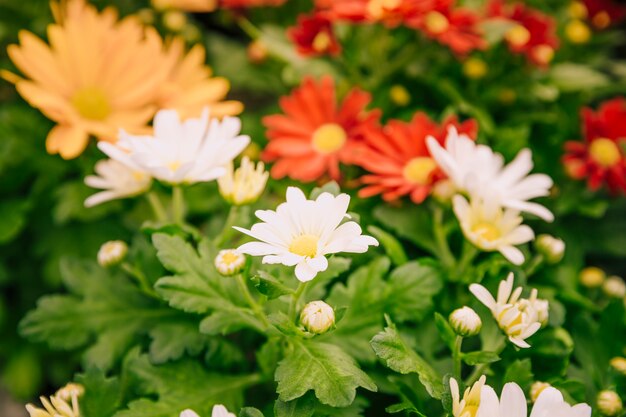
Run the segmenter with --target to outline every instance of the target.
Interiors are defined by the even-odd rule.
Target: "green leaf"
[[[11,200],[0,202],[0,243],[4,243],[13,239],[21,230],[26,223],[26,214],[29,205],[27,200],[19,200]]]
[[[107,378],[102,370],[95,368],[90,368],[83,374],[78,375],[76,381],[85,387],[85,392],[80,401],[80,407],[81,415],[85,417],[109,417],[113,415],[120,405],[122,397],[122,391],[120,382],[118,377]]]
[[[306,337],[307,333],[298,327],[285,313],[281,312],[276,312],[278,313],[273,313],[268,316],[269,321],[282,333],[285,335],[290,336]]]
[[[206,336],[198,333],[198,323],[194,319],[187,322],[173,323],[164,323],[150,330],[149,334],[152,339],[149,350],[151,362],[157,364],[179,359],[186,353],[193,356],[199,354],[206,345]]]
[[[335,196],[340,195],[341,191],[339,184],[335,181],[331,181],[326,183],[320,187],[316,187],[312,190],[310,194],[309,199],[314,200],[318,198],[322,193],[327,192]]]
[[[534,376],[532,372],[532,367],[530,359],[527,358],[522,360],[516,360],[508,366],[506,372],[504,376],[503,382],[514,382],[518,384],[524,390],[530,386],[534,380]]]
[[[494,352],[486,351],[474,351],[476,352],[463,353],[462,358],[465,363],[471,366],[484,363],[491,363],[499,361],[500,359],[499,355]]]
[[[134,400],[128,404],[128,409],[117,412],[114,417],[178,417],[181,411],[185,409],[192,409],[200,415],[209,415],[214,404],[225,404],[228,408],[232,409],[238,404],[244,389],[258,381],[258,375],[233,376],[222,374],[210,373],[195,361],[185,360],[154,367],[145,355],[129,359],[127,366],[128,372],[139,381],[139,392],[146,397]]]
[[[387,255],[395,265],[399,266],[405,264],[408,260],[407,256],[400,242],[391,234],[375,226],[369,226],[367,229],[382,245]]]
[[[351,263],[351,259],[337,256],[333,256],[328,260],[329,265],[327,269],[319,273],[312,282],[309,283],[306,292],[306,296],[308,300],[317,300],[325,298],[326,294],[326,287],[329,282],[330,281],[336,278],[343,273],[349,270]]]
[[[308,393],[294,400],[286,402],[279,400],[281,399],[276,400],[274,408],[274,413],[275,417],[312,417],[315,411],[317,401],[312,393]]]
[[[389,305],[388,310],[397,321],[402,322],[409,320],[416,321],[420,321],[433,306],[433,296],[441,290],[443,283],[439,270],[420,261],[412,261],[397,268],[392,272],[389,279],[390,289],[390,294],[388,295]]]
[[[263,413],[259,410],[255,408],[251,407],[245,407],[240,410],[239,417],[264,417]]]
[[[337,346],[329,344],[293,339],[293,348],[279,364],[274,377],[278,384],[277,390],[280,400],[287,402],[303,396],[307,391],[312,390],[320,402],[334,407],[347,407],[353,402],[356,395],[356,387],[362,387],[371,391],[376,391],[377,387],[368,375],[360,369],[354,359]]]
[[[253,283],[260,293],[264,295],[269,299],[274,299],[279,297],[283,295],[291,294],[295,293],[293,289],[285,285],[276,278],[270,274],[264,271],[258,271],[256,276],[252,278]]]
[[[371,345],[377,355],[387,367],[402,374],[416,373],[429,394],[434,398],[441,399],[444,389],[441,376],[420,356],[412,349],[407,345],[398,333],[394,325],[390,323],[383,332],[378,333],[371,341]]]
[[[424,207],[412,205],[398,208],[387,205],[380,205],[373,210],[374,217],[382,224],[393,231],[399,236],[407,239],[417,246],[433,254],[438,251],[434,243],[435,241],[432,231],[432,219],[428,210]]]
[[[439,334],[450,350],[450,351],[454,351],[455,346],[456,334],[452,328],[447,320],[439,313],[436,311],[434,315],[435,319],[435,325]]]
[[[244,328],[251,328],[263,333],[265,328],[254,315],[251,310],[240,308],[229,308],[231,309],[220,311],[215,311],[209,315],[200,322],[200,332],[208,335],[229,334]]]

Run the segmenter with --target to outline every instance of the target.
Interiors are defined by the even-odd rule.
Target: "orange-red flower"
[[[311,15],[300,15],[296,26],[288,29],[287,33],[289,37],[295,45],[297,50],[300,54],[305,56],[336,55],[342,50],[334,34],[331,21],[319,13]]]
[[[623,21],[626,17],[626,4],[618,2],[614,0],[583,0],[583,3],[586,8],[587,16],[596,29],[605,29],[611,25]]]
[[[603,103],[596,112],[589,108],[582,109],[581,113],[583,121],[584,142],[574,141],[566,142],[565,147],[567,154],[562,158],[566,171],[570,176],[576,179],[586,179],[590,189],[597,190],[604,183],[612,193],[626,192],[626,123],[626,98],[617,98]]]
[[[505,39],[511,52],[525,55],[530,61],[539,66],[546,66],[552,61],[555,52],[559,45],[559,40],[556,34],[556,23],[553,18],[535,9],[528,7],[522,3],[517,3],[510,5],[505,5],[503,0],[492,0],[488,6],[488,15],[493,18],[503,18],[516,24],[505,33]]]
[[[382,22],[386,25],[392,27],[397,26],[412,18],[425,12],[431,7],[432,0],[316,0],[315,3],[317,8],[321,10],[332,20],[347,20],[355,22]]]
[[[272,177],[277,178],[289,177],[305,182],[317,180],[326,174],[335,180],[340,178],[339,163],[351,164],[354,146],[361,139],[364,130],[378,123],[379,111],[365,111],[366,107],[371,100],[370,94],[357,88],[350,91],[340,103],[337,102],[334,82],[331,77],[327,76],[318,81],[306,77],[300,87],[296,88],[290,96],[281,97],[279,105],[285,114],[267,115],[263,120],[264,125],[268,128],[267,135],[269,142],[263,153],[263,160],[268,161],[276,161],[271,170]]]
[[[408,194],[413,202],[420,203],[429,195],[434,184],[446,177],[438,168],[436,163],[431,157],[426,145],[427,136],[434,136],[443,146],[449,126],[455,126],[459,132],[475,138],[477,131],[477,124],[475,120],[468,120],[462,123],[458,123],[455,118],[449,118],[440,125],[433,121],[425,113],[417,112],[409,123],[393,119],[383,128],[369,128],[365,134],[363,143],[356,153],[354,163],[364,168],[369,173],[361,177],[360,181],[366,186],[359,191],[359,197],[369,197],[375,195],[382,194],[383,199],[387,201],[395,200]]]

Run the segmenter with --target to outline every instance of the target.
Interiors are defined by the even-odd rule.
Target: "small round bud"
[[[233,249],[226,249],[218,252],[217,256],[215,257],[214,264],[217,270],[221,275],[226,276],[231,276],[241,271],[245,264],[245,255],[242,254]]]
[[[530,394],[531,400],[533,403],[537,401],[537,399],[541,393],[542,392],[547,388],[551,386],[549,383],[538,381],[536,381],[531,385],[530,390]]]
[[[603,292],[608,296],[614,298],[624,298],[626,295],[626,285],[623,279],[617,276],[612,276],[607,278],[602,287]]]
[[[312,333],[319,334],[325,333],[335,325],[335,314],[333,308],[323,301],[313,301],[305,305],[300,314],[300,322],[306,330]]]
[[[623,375],[626,376],[626,358],[622,357],[615,357],[610,360],[610,365],[614,370]]]
[[[260,40],[255,40],[250,42],[247,48],[247,56],[249,61],[254,64],[260,64],[266,61],[269,55],[268,49],[264,42]]]
[[[591,36],[591,31],[589,27],[583,22],[579,20],[573,20],[567,24],[565,28],[565,32],[567,37],[572,43],[577,44],[582,44],[586,43],[590,40]]]
[[[449,315],[449,322],[454,331],[459,335],[464,337],[475,336],[480,332],[482,325],[482,321],[476,312],[472,309],[466,306],[455,310]]]
[[[594,267],[587,267],[580,271],[579,278],[579,282],[584,286],[588,288],[596,288],[602,286],[606,278],[606,274],[600,268]]]
[[[169,10],[164,13],[162,17],[163,25],[169,30],[175,32],[180,32],[187,24],[187,16],[184,12],[177,10]]]
[[[564,255],[565,249],[565,244],[562,240],[546,234],[542,234],[537,237],[535,242],[535,246],[538,252],[540,252],[545,258],[547,263],[551,264],[555,264],[561,261]]]
[[[609,390],[603,390],[598,394],[597,401],[598,410],[603,414],[607,416],[616,416],[621,412],[623,407],[622,402],[619,396],[615,391]]]
[[[568,12],[569,16],[575,19],[585,19],[588,17],[588,13],[587,8],[583,2],[579,1],[572,1],[568,7]]]
[[[463,72],[466,77],[472,79],[480,79],[484,77],[488,71],[488,67],[484,60],[474,57],[466,60],[463,65]]]
[[[100,248],[97,255],[97,260],[99,265],[103,267],[108,267],[116,265],[120,263],[126,256],[128,251],[128,247],[126,243],[119,240],[109,241],[103,244]]]
[[[391,100],[394,104],[398,106],[403,107],[409,104],[411,100],[411,96],[408,90],[402,85],[396,84],[391,87],[389,91],[389,95]]]

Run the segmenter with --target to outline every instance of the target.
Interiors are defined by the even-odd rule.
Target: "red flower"
[[[492,0],[488,7],[488,13],[489,17],[502,18],[518,23],[506,32],[505,38],[511,51],[519,54],[523,54],[533,63],[540,66],[546,66],[552,61],[555,51],[559,45],[559,41],[556,35],[556,24],[553,18],[535,9],[528,7],[522,3],[516,3],[507,7],[502,0]]]
[[[317,56],[326,54],[337,55],[342,50],[334,34],[332,26],[330,21],[319,13],[310,16],[304,15],[300,15],[296,26],[288,29],[287,34],[288,36],[296,46],[298,52],[305,56]]]
[[[327,173],[333,179],[340,178],[339,163],[351,164],[354,145],[362,138],[363,131],[376,125],[380,116],[379,111],[366,111],[365,108],[371,100],[370,94],[356,88],[349,92],[338,106],[336,98],[334,82],[331,77],[327,76],[317,82],[310,78],[305,78],[301,86],[295,89],[290,96],[281,97],[279,105],[285,114],[272,115],[264,117],[263,122],[268,129],[267,134],[269,141],[262,156],[265,161],[276,161],[271,170],[272,177],[277,178],[289,177],[305,182],[315,181]]]
[[[275,7],[283,5],[287,0],[219,0],[220,7],[225,8],[237,8],[260,7]]]
[[[378,127],[369,129],[364,136],[364,142],[356,153],[354,163],[362,167],[371,173],[361,177],[360,181],[367,185],[359,191],[359,197],[369,197],[375,195],[382,194],[383,199],[387,201],[395,200],[405,195],[410,195],[411,200],[416,203],[422,203],[430,193],[434,184],[445,177],[431,157],[426,145],[427,136],[434,136],[443,146],[449,126],[455,126],[459,132],[475,138],[477,131],[477,123],[473,119],[460,124],[453,118],[449,118],[440,125],[431,120],[425,113],[417,112],[409,123],[393,119],[383,128]]]
[[[407,20],[424,13],[431,7],[432,0],[315,0],[316,7],[323,11],[332,20],[348,20],[354,22],[382,22],[386,25],[392,27],[398,26]]]
[[[567,154],[562,158],[566,171],[570,176],[576,179],[582,179],[586,178],[590,189],[597,190],[604,182],[612,193],[626,192],[626,123],[626,98],[617,98],[603,103],[596,112],[589,108],[582,109],[581,114],[583,120],[584,142],[574,141],[566,142],[565,147]]]
[[[479,20],[479,16],[469,10],[461,8],[454,8],[454,0],[437,0],[435,5],[432,5],[427,12],[416,16],[408,20],[407,25],[420,30],[424,32],[426,36],[436,40],[440,43],[448,46],[457,54],[464,55],[476,49],[484,49],[488,46],[486,42],[482,37],[478,26]]]
[[[593,26],[599,29],[604,29],[613,24],[623,21],[626,16],[626,4],[621,4],[613,0],[583,0],[584,6],[586,7],[587,15]]]

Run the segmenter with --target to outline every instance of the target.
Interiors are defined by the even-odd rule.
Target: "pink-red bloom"
[[[449,118],[440,125],[433,121],[424,113],[418,111],[410,122],[392,120],[383,128],[369,128],[364,136],[364,140],[355,153],[354,163],[364,168],[369,173],[361,177],[360,182],[366,185],[359,192],[359,197],[368,197],[381,194],[384,200],[388,201],[395,200],[408,194],[413,202],[420,203],[430,194],[433,186],[446,176],[431,157],[426,144],[426,138],[432,136],[443,145],[450,125],[456,127],[459,132],[475,138],[477,131],[477,124],[475,120],[468,120],[462,123],[458,123],[455,118]]]
[[[488,15],[492,18],[500,18],[508,20],[516,24],[504,35],[510,50],[514,53],[525,55],[530,61],[539,66],[547,66],[552,60],[556,50],[559,46],[559,40],[556,34],[556,21],[551,17],[522,3],[516,3],[506,6],[502,0],[492,0],[488,6]]]
[[[265,161],[276,161],[271,169],[272,178],[282,178],[286,176],[305,182],[315,181],[325,175],[333,179],[340,179],[339,163],[348,164],[352,161],[354,145],[361,140],[364,129],[377,125],[380,111],[365,111],[366,107],[371,100],[370,94],[357,88],[350,91],[341,102],[337,102],[334,82],[331,77],[327,76],[318,81],[306,77],[300,87],[296,88],[290,96],[281,97],[279,104],[284,113],[267,116],[262,121],[268,129],[267,134],[269,142],[262,155]]]
[[[346,20],[354,22],[381,22],[390,27],[394,27],[399,25],[414,17],[424,13],[431,7],[432,0],[315,0],[316,7],[321,10],[332,20]]]
[[[581,112],[583,123],[584,141],[570,141],[565,144],[566,154],[563,159],[566,171],[570,176],[576,179],[586,179],[590,190],[596,190],[605,184],[612,193],[626,193],[626,123],[626,98],[616,98],[603,103],[596,112],[589,108],[583,108]]]
[[[300,15],[296,26],[288,29],[287,34],[295,45],[298,52],[302,55],[306,56],[337,55],[342,50],[334,34],[332,24],[330,20],[320,13],[311,15]]]

